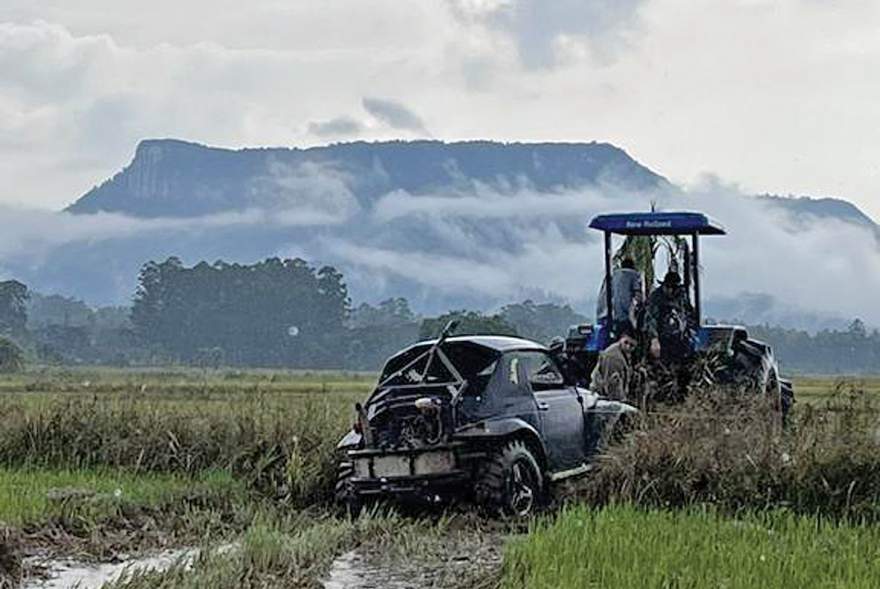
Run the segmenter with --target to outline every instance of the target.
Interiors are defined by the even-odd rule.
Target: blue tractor
[[[722,236],[727,234],[723,226],[704,214],[693,212],[652,212],[602,214],[591,220],[589,227],[603,232],[605,276],[601,291],[603,314],[594,324],[573,326],[566,337],[565,349],[588,376],[600,353],[618,338],[622,317],[615,317],[613,275],[616,256],[619,260],[623,247],[615,251],[615,236],[625,238],[624,246],[639,239],[653,243],[649,248],[648,270],[652,272],[657,243],[667,245],[669,267],[681,274],[684,294],[691,303],[689,323],[694,326],[688,334],[689,355],[681,361],[688,362],[711,355],[717,365],[712,375],[718,383],[739,385],[773,398],[784,417],[795,400],[792,383],[782,378],[771,346],[750,337],[745,327],[729,325],[704,325],[702,315],[700,265],[700,237],[705,236]],[[644,336],[644,323],[636,318],[634,330]]]

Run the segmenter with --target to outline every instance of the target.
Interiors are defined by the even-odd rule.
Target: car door
[[[584,442],[585,438],[583,409],[579,396],[574,387],[566,385],[562,374],[557,365],[549,355],[542,351],[523,351],[517,353],[529,386],[535,398],[540,420],[540,427],[552,471],[559,471],[577,467],[585,462]]]

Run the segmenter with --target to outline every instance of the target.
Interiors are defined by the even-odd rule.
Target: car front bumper
[[[460,465],[455,445],[420,449],[387,451],[367,450],[352,450],[347,453],[353,467],[353,475],[350,481],[355,491],[360,495],[422,495],[429,498],[440,495],[455,487],[461,488],[462,483],[469,479],[469,471]]]

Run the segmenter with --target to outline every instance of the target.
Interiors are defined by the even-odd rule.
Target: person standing
[[[626,326],[636,327],[636,311],[643,302],[645,297],[644,293],[645,289],[643,276],[635,267],[633,258],[627,257],[622,260],[619,268],[614,269],[611,276],[612,296],[612,315],[614,324],[612,327],[615,334],[619,335]],[[597,322],[601,323],[603,319],[607,320],[607,298],[605,281],[602,282],[597,303]]]

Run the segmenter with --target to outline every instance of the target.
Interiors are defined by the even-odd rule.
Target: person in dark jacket
[[[686,290],[683,286],[679,274],[672,269],[665,276],[659,287],[652,292],[647,303],[645,326],[650,344],[650,353],[655,358],[667,361],[678,362],[691,356],[693,352],[693,338],[696,328],[694,311],[688,299]]]

